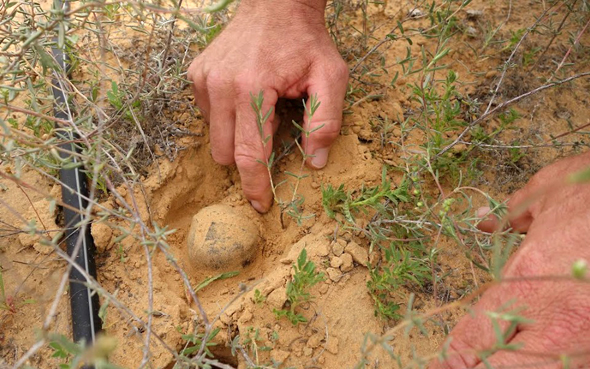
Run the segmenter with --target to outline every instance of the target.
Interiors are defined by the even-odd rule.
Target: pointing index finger
[[[235,137],[235,160],[241,178],[243,192],[256,210],[263,213],[269,210],[273,200],[270,167],[272,163],[271,157],[273,141],[272,137],[273,133],[274,107],[278,98],[276,91],[270,90],[253,89],[249,91],[242,90],[237,98]]]

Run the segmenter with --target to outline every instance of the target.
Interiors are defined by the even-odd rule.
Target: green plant
[[[87,347],[82,343],[73,343],[70,339],[63,335],[54,333],[48,336],[49,346],[53,351],[52,357],[66,361],[58,365],[60,369],[75,369],[84,366],[91,365],[97,369],[121,369],[121,368],[108,362],[107,357],[116,348],[116,340],[112,338],[103,335],[99,336],[93,346]]]
[[[239,271],[232,271],[230,272],[226,272],[213,276],[206,278],[205,280],[198,284],[196,288],[195,287],[195,292],[197,292],[206,287],[210,284],[218,280],[221,280],[236,277],[239,273]]]
[[[182,355],[187,357],[200,351],[204,338],[206,334],[201,332],[197,333],[183,334],[182,339],[188,344],[191,346],[184,348],[181,352]],[[204,351],[207,356],[213,358],[214,356],[209,348],[218,344],[212,341],[217,335],[221,329],[217,328],[210,332],[206,337],[207,337],[204,347]]]
[[[388,247],[383,249],[384,258],[384,262],[379,265],[370,267],[369,271],[370,279],[367,283],[368,290],[375,303],[375,315],[387,319],[399,319],[403,317],[399,313],[400,305],[396,302],[401,287],[423,287],[431,278],[430,261],[428,257],[420,257],[413,254],[409,251],[401,248],[392,242]]]
[[[129,121],[134,122],[139,113],[141,105],[141,100],[136,99],[129,105],[126,100],[127,100],[126,92],[119,89],[119,86],[116,81],[111,81],[111,90],[108,90],[106,94],[109,102],[123,117]]]
[[[17,313],[18,309],[25,305],[36,303],[34,299],[28,299],[20,301],[15,298],[15,296],[10,295],[6,295],[3,274],[1,266],[0,268],[0,310],[4,310],[9,312],[9,313],[13,314]]]
[[[254,303],[258,305],[263,303],[266,301],[266,297],[257,289],[255,289],[254,294]]]
[[[346,192],[343,184],[336,188],[331,185],[322,188],[322,204],[326,212],[331,218],[335,218],[337,212],[342,214],[347,221],[354,224],[356,214],[361,213],[367,214],[370,209],[378,210],[383,209],[385,200],[395,204],[409,201],[407,183],[404,179],[397,189],[393,189],[391,183],[387,177],[387,172],[385,166],[382,171],[381,185],[374,187],[362,187],[356,191],[350,191]]]
[[[286,292],[288,304],[287,309],[276,310],[272,310],[277,318],[285,317],[294,325],[307,322],[307,319],[300,313],[296,311],[298,307],[313,300],[313,297],[309,291],[311,287],[324,280],[324,274],[316,271],[316,267],[314,263],[307,259],[307,254],[306,249],[303,249],[300,254],[296,262],[293,266],[294,274],[292,280],[288,282]]]
[[[273,348],[268,346],[264,345],[264,340],[260,333],[260,328],[248,327],[245,333],[242,337],[242,343],[250,352],[254,353],[254,358],[256,363],[260,363],[259,356],[259,351],[269,351]]]

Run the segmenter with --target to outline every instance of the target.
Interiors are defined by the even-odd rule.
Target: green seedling
[[[301,313],[297,312],[298,307],[313,300],[313,297],[309,291],[311,287],[324,280],[324,274],[316,271],[316,267],[314,263],[307,259],[307,254],[306,249],[303,249],[298,258],[296,264],[293,265],[294,274],[292,280],[288,282],[286,292],[288,304],[288,308],[279,310],[275,309],[273,311],[277,318],[285,317],[294,325],[307,322],[307,320]]]
[[[4,279],[1,267],[0,268],[0,310],[5,310],[12,314],[16,314],[19,308],[25,305],[36,303],[34,299],[29,299],[21,301],[18,301],[14,296],[10,295],[6,295],[5,288]]]
[[[201,348],[205,334],[206,333],[194,333],[192,334],[188,334],[182,335],[182,339],[188,344],[191,346],[186,348],[181,351],[182,355],[187,357],[198,352]],[[206,340],[204,351],[207,357],[214,357],[213,353],[211,352],[209,348],[218,344],[212,341],[217,335],[220,331],[220,328],[216,328],[207,335]]]
[[[265,302],[266,301],[266,297],[257,289],[254,290],[254,295],[253,300],[255,304],[259,305]]]
[[[126,120],[133,122],[138,115],[141,104],[141,100],[135,99],[129,106],[126,101],[127,97],[126,92],[119,89],[119,85],[115,81],[111,81],[111,90],[107,91],[107,97],[110,104],[118,111],[119,111]]]
[[[109,363],[107,358],[116,348],[117,342],[114,338],[103,335],[99,335],[93,345],[86,348],[84,343],[76,343],[72,341],[67,337],[61,334],[51,333],[49,336],[49,346],[53,351],[52,357],[66,361],[58,366],[61,369],[75,369],[84,366],[92,366],[98,369],[121,369],[119,366]]]

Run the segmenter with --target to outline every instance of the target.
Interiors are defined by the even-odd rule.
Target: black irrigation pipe
[[[87,199],[89,194],[87,176],[80,166],[74,166],[74,168],[60,169],[60,180],[67,186],[62,186],[62,201],[71,207],[63,207],[63,213],[65,221],[67,251],[69,256],[89,275],[96,279],[96,266],[94,257],[95,245],[90,232],[90,225],[83,226],[83,215],[88,205]],[[75,342],[90,345],[95,342],[97,333],[101,330],[101,322],[98,315],[100,306],[97,294],[92,292],[86,279],[77,269],[72,267],[70,273],[70,298],[73,338]],[[53,56],[59,66],[52,81],[52,87],[54,98],[54,116],[59,119],[73,122],[71,109],[64,80],[69,74],[69,64],[64,49],[56,44],[52,49]],[[75,152],[80,153],[81,149],[76,144],[78,137],[71,129],[56,125],[56,135],[66,143],[60,145],[60,157],[65,161],[76,163],[80,160],[77,156],[67,154]],[[67,10],[69,3],[65,1],[55,1],[57,5]],[[94,368],[88,365],[84,369]]]

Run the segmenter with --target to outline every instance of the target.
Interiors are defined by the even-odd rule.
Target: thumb
[[[514,193],[507,202],[507,208],[506,219],[501,219],[495,215],[490,207],[480,207],[477,211],[477,216],[483,220],[477,225],[480,230],[491,233],[502,229],[499,228],[512,228],[515,232],[526,233],[534,219],[532,210],[534,205],[533,192],[528,186]]]
[[[307,162],[311,167],[318,169],[324,167],[327,163],[330,147],[339,134],[342,120],[342,114],[348,79],[348,70],[343,61],[341,66],[325,73],[321,76],[311,76],[312,83],[307,90],[308,98],[304,120],[304,132],[302,134],[302,142],[305,152],[308,157]]]
[[[533,176],[528,182],[525,187],[513,194],[508,202],[508,211],[506,219],[499,219],[495,216],[491,214],[489,207],[480,208],[477,213],[479,217],[485,219],[477,226],[482,230],[488,232],[493,232],[504,226],[511,226],[515,231],[524,233],[527,232],[535,217],[540,213],[546,198],[551,196],[555,197],[555,192],[562,192],[567,188],[574,196],[577,191],[575,186],[567,186],[567,182],[563,182],[570,175],[586,168],[590,165],[590,156],[587,152],[579,155],[560,160],[542,169]]]

